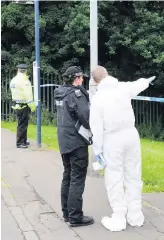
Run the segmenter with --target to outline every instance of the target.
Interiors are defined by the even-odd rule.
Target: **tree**
[[[132,80],[139,77],[156,75],[158,78],[157,84],[164,86],[164,76],[163,72],[164,64],[164,30],[162,26],[164,25],[164,3],[154,2],[128,2],[102,2],[100,5],[100,30],[101,36],[105,36],[103,42],[103,38],[100,38],[101,46],[105,44],[105,51],[100,55],[102,64],[106,66],[112,73],[124,80]]]
[[[140,77],[157,75],[157,86],[164,87],[164,75],[163,71],[164,67],[164,3],[148,1],[145,2],[125,1],[120,2],[98,1],[99,13],[99,63],[106,67],[110,73],[122,80],[134,80]],[[67,67],[73,64],[80,65],[85,71],[89,72],[90,57],[89,54],[89,2],[83,1],[40,1],[40,42],[41,64],[41,72],[47,72],[62,73]],[[9,3],[2,3],[2,73],[7,69],[15,69],[16,64],[26,61],[32,68],[32,63],[35,59],[34,22],[34,7],[30,5],[24,5]]]

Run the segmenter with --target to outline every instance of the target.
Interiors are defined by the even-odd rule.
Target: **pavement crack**
[[[74,234],[78,239],[79,237],[79,240],[83,240],[79,234],[72,228],[70,227],[68,223],[64,222],[67,226]],[[59,220],[62,220],[62,218],[55,212],[54,212]],[[40,223],[42,224],[46,227],[42,222]],[[54,232],[52,230],[49,231]],[[41,215],[41,214],[40,213],[40,215]],[[40,220],[41,220],[41,219],[40,218]]]
[[[148,202],[144,200],[143,199],[143,203],[147,206],[159,213],[162,214],[164,214],[164,211],[163,211],[160,209],[154,206]]]
[[[38,239],[38,240],[42,240],[41,239],[38,232],[34,229],[35,230],[33,230],[36,235]]]
[[[36,230],[31,230],[33,231],[29,230],[31,231],[23,231],[23,233],[27,233],[34,232],[37,237],[37,240],[41,240],[40,236],[39,235]],[[25,238],[25,240],[26,240],[26,239]]]
[[[159,238],[161,234],[160,233],[157,237],[156,236],[154,240],[158,240],[158,238]]]
[[[151,225],[155,228],[158,233],[163,234],[164,234],[164,232],[160,231],[157,226],[156,226],[150,221],[149,221]]]
[[[74,233],[76,236],[77,237],[81,240],[83,240],[81,237],[75,230],[68,226]]]
[[[46,228],[52,233],[53,232],[47,225],[43,223],[41,218],[41,214],[40,213],[38,217],[40,224],[41,224]],[[57,228],[57,230],[58,230],[58,229]]]
[[[143,233],[142,235],[141,231],[140,233],[138,229],[133,228],[133,231],[140,235],[140,236],[144,236],[145,237]]]
[[[37,192],[33,185],[29,182],[28,178],[30,177],[29,173],[28,175],[24,177],[28,185],[30,186],[33,191],[35,195],[38,200],[38,201],[39,201],[43,204],[47,203],[43,200],[43,199]],[[36,201],[37,201],[37,200],[33,200]]]
[[[56,214],[55,211],[50,212],[46,211],[48,212],[40,213],[40,215],[44,215],[47,214],[45,215],[49,214],[51,215],[52,214]]]

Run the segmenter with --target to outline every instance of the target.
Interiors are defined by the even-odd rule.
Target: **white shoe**
[[[127,216],[127,220],[128,224],[132,226],[133,227],[139,227],[143,226],[144,222],[144,216],[142,212],[138,212],[137,214],[135,213],[136,214],[132,213],[128,213]]]
[[[103,217],[101,221],[102,225],[107,229],[114,232],[117,231],[121,231],[126,229],[126,218],[123,217],[121,218],[113,216],[111,218],[107,217]]]

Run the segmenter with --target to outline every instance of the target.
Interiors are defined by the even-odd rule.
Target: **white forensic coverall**
[[[101,81],[97,88],[97,93],[91,98],[90,115],[90,125],[93,136],[93,149],[96,156],[102,153],[107,165],[105,169],[105,184],[110,204],[113,211],[113,214],[111,218],[105,217],[102,220],[102,224],[108,229],[112,231],[120,231],[126,228],[126,219],[131,226],[139,226],[143,225],[144,219],[141,209],[142,208],[141,203],[142,183],[141,176],[141,163],[140,140],[138,132],[135,126],[135,118],[131,103],[131,99],[135,97],[149,86],[149,82],[148,79],[142,78],[133,82],[119,82],[115,77],[108,76]]]

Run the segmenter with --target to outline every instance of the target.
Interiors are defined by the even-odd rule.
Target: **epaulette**
[[[10,87],[11,88],[16,88],[16,85],[15,84],[11,84]]]
[[[76,97],[78,97],[82,96],[81,90],[80,89],[76,89],[75,92]]]

